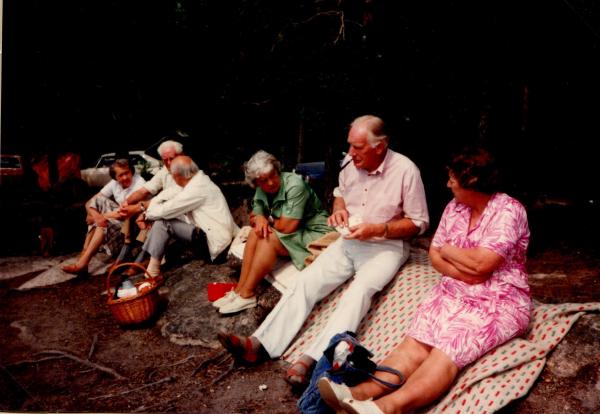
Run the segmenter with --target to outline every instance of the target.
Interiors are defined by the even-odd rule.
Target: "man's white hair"
[[[197,164],[187,157],[183,156],[174,159],[170,166],[170,171],[172,175],[177,175],[180,177],[188,179],[194,176],[199,170]]]
[[[158,154],[162,157],[165,150],[167,150],[171,148],[174,149],[176,154],[181,154],[183,151],[183,145],[180,143],[176,141],[171,140],[167,140],[167,141],[162,142],[157,149]]]
[[[255,180],[260,176],[268,173],[275,169],[279,175],[281,168],[281,164],[273,155],[262,150],[258,150],[247,162],[244,163],[245,180],[252,188],[256,188]]]
[[[361,126],[366,130],[367,134],[367,140],[372,147],[376,147],[379,142],[386,140],[385,141],[386,146],[388,141],[388,136],[385,132],[385,125],[382,119],[376,116],[372,115],[364,115],[356,118],[351,124],[351,128],[357,126]]]

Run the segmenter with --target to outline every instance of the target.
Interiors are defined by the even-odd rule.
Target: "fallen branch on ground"
[[[167,401],[163,401],[147,406],[143,405],[132,411],[135,412],[144,412],[155,411],[154,408],[163,406],[162,407],[164,408],[160,411],[172,411],[174,410],[170,409],[172,404],[183,395],[181,394],[180,394],[173,398]]]
[[[89,361],[94,352],[98,338],[97,334],[95,334],[86,360],[64,351],[56,350],[45,350],[35,353],[35,355],[42,355],[46,354],[51,356],[42,358],[35,360],[26,360],[18,361],[9,365],[10,366],[15,366],[27,364],[33,364],[50,360],[65,358],[73,360],[89,367],[93,370],[99,370],[109,374],[119,379],[127,379],[114,370],[105,366]],[[91,370],[86,370],[82,372],[88,372]]]
[[[198,372],[213,362],[215,365],[219,365],[227,358],[223,358],[224,356],[229,357],[230,355],[227,350],[220,350],[216,353],[215,353],[204,360],[195,368],[191,375],[192,376],[196,375]]]
[[[172,364],[167,364],[158,366],[157,368],[170,367],[172,367],[180,365],[185,363],[192,359],[193,359],[198,355],[194,354],[187,357]]]
[[[229,360],[231,361],[229,365],[226,370],[217,376],[210,384],[211,386],[214,385],[230,374],[235,371],[236,363],[230,353],[226,350],[220,350],[201,362],[194,370],[191,375],[192,376],[196,375],[199,371],[207,367],[211,363],[218,367],[225,363],[225,362]]]
[[[98,339],[98,335],[96,334],[94,334],[93,340],[89,351],[88,353],[87,360],[90,360],[95,350],[95,347]]]
[[[161,365],[155,368],[150,372],[147,375],[147,380],[151,380],[153,376],[157,373],[159,369],[169,367],[174,367],[185,363],[192,359],[193,359],[198,355],[194,354],[193,355],[189,355],[189,356],[172,364],[167,364]]]
[[[73,360],[87,366],[107,373],[119,379],[127,379],[114,370],[110,368],[92,362],[88,360],[85,360],[74,355],[63,351],[55,350],[45,350],[37,353],[35,355],[46,354],[59,356]]]
[[[100,396],[94,397],[89,397],[88,400],[94,400],[110,398],[124,395],[144,389],[152,386],[167,382],[171,382],[175,381],[175,377],[169,376],[161,379],[155,382],[149,383],[139,387],[114,394],[108,394]]]
[[[211,382],[211,386],[214,385],[230,374],[235,370],[235,360],[232,360],[227,370],[222,373],[218,376]]]
[[[233,362],[235,362],[230,354],[228,354],[220,360],[216,362],[215,361],[215,366],[218,367],[219,367],[228,361]]]
[[[94,368],[88,368],[90,369],[80,370],[79,373],[86,373],[94,371]]]
[[[12,363],[7,365],[8,366],[16,366],[28,364],[33,364],[46,361],[48,360],[52,360],[64,358],[63,356],[50,356],[52,357],[47,357],[35,360],[23,360]]]

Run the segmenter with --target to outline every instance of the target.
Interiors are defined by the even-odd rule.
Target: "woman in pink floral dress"
[[[322,377],[318,384],[322,397],[332,408],[352,413],[381,413],[406,412],[430,404],[447,391],[462,368],[508,340],[523,333],[528,327],[531,311],[531,303],[525,265],[529,234],[526,211],[518,201],[503,193],[497,192],[497,171],[489,153],[481,149],[467,149],[453,158],[448,168],[449,178],[447,185],[455,197],[446,207],[430,247],[430,257],[433,265],[442,275],[441,281],[432,290],[420,306],[403,342],[381,364],[396,368],[404,374],[406,382],[394,392],[374,381],[367,381],[351,389]],[[399,383],[398,376],[386,373],[376,374],[386,381]]]

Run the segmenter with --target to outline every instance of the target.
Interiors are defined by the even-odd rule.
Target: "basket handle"
[[[110,298],[110,279],[114,272],[118,269],[124,267],[129,267],[131,266],[136,267],[140,270],[144,272],[145,279],[146,278],[152,278],[152,277],[144,267],[138,263],[134,262],[126,262],[128,263],[123,263],[116,266],[112,268],[109,272],[107,277],[106,288],[107,296],[108,294]]]

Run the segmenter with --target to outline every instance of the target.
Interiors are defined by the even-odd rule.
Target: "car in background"
[[[91,187],[102,187],[110,181],[109,168],[114,162],[116,158],[116,153],[108,153],[100,156],[94,167],[83,169],[81,171],[81,178]],[[129,151],[129,160],[135,168],[137,172],[147,179],[156,174],[162,165],[161,161],[148,155],[143,151]]]
[[[21,184],[24,180],[25,170],[23,162],[23,158],[19,155],[13,154],[0,154],[0,185],[4,186]]]

